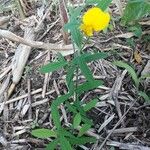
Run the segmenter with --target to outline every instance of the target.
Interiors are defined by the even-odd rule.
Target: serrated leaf
[[[144,16],[150,13],[150,3],[146,0],[132,0],[128,1],[128,2],[125,9],[124,14],[122,18],[122,21],[126,24],[140,19]]]
[[[57,139],[54,140],[48,144],[47,143],[46,150],[55,150],[57,145],[59,144],[59,140]]]
[[[96,139],[92,137],[77,137],[75,138],[67,138],[69,142],[73,145],[78,145],[76,144],[80,145],[83,145],[87,143],[92,143],[96,142]]]
[[[80,113],[77,113],[74,118],[73,121],[73,126],[75,129],[80,125],[81,121],[81,117]]]
[[[41,66],[40,72],[43,73],[47,73],[55,71],[62,68],[63,67],[67,65],[67,62],[65,61],[60,61],[56,62],[50,63],[42,67]]]
[[[139,80],[136,73],[134,69],[126,63],[121,61],[117,61],[113,62],[113,64],[119,67],[126,69],[131,76],[137,88],[138,88],[139,84]]]
[[[91,127],[92,126],[88,124],[84,124],[79,131],[78,137],[79,136],[80,137],[88,131]]]
[[[36,137],[44,139],[51,137],[57,137],[57,135],[55,131],[43,128],[39,129],[32,130],[31,134]]]
[[[99,100],[95,99],[93,100],[92,100],[83,107],[84,111],[88,111],[94,107],[95,107],[98,101]]]

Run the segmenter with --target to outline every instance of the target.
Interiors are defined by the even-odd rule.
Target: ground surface
[[[107,141],[103,147],[103,149],[125,149],[145,149],[141,146],[146,146],[150,147],[150,107],[149,103],[144,101],[142,97],[138,96],[134,83],[128,73],[122,69],[118,68],[111,63],[115,60],[122,60],[128,63],[134,67],[139,77],[142,72],[146,70],[150,57],[149,53],[150,51],[149,35],[147,34],[150,29],[149,25],[143,25],[142,28],[146,33],[139,38],[132,37],[128,38],[126,37],[130,34],[126,27],[122,27],[120,24],[118,8],[112,3],[110,10],[114,19],[110,22],[113,26],[112,30],[108,29],[107,33],[99,33],[93,37],[84,51],[91,52],[96,49],[98,51],[108,51],[112,53],[112,56],[105,60],[96,61],[89,64],[95,78],[104,80],[104,86],[98,88],[92,91],[85,93],[81,98],[82,102],[87,102],[93,98],[97,97],[99,100],[95,108],[88,112],[88,116],[95,122],[90,133],[100,137],[96,144],[89,144],[77,147],[74,149],[98,149],[105,139],[107,139]],[[32,48],[29,58],[20,81],[16,86],[9,99],[7,98],[6,93],[12,83],[12,77],[11,66],[18,43],[16,43],[4,38],[0,38],[0,130],[0,149],[16,149],[20,150],[35,149],[44,149],[46,143],[48,143],[48,140],[42,140],[34,138],[30,133],[31,129],[38,126],[52,129],[53,125],[51,117],[50,106],[52,101],[56,99],[57,96],[66,92],[67,91],[65,83],[65,70],[60,70],[50,74],[44,75],[39,72],[39,68],[47,62],[55,60],[55,55],[51,52],[36,48]],[[59,17],[58,5],[54,3],[50,3],[51,8],[43,21],[41,30],[36,35],[35,40],[54,43],[61,43],[63,38],[62,36],[61,23]],[[0,4],[4,9],[0,12],[0,16],[5,16],[11,14],[11,18],[7,25],[2,28],[8,30],[22,37],[24,33],[21,27],[25,23],[19,20],[18,10],[17,12],[13,2],[0,0]],[[26,10],[27,16],[35,15],[35,17],[39,19],[40,13],[46,14],[48,2],[37,1],[29,5],[24,3],[24,10]],[[150,92],[150,81],[145,79],[140,83],[140,88],[146,92]],[[139,64],[135,59],[134,56],[134,51],[138,51],[142,60]],[[70,114],[65,110],[65,106],[63,104],[61,110],[64,110],[69,120]],[[122,120],[119,126],[115,127],[120,119]],[[112,130],[115,131],[107,138],[107,137]],[[65,124],[64,118],[61,123]],[[72,58],[67,56],[66,59],[70,59]],[[144,22],[150,18],[145,18]],[[7,9],[3,7],[7,5]],[[80,79],[82,80],[82,75]]]

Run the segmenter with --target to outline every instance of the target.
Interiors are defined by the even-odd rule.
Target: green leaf
[[[126,63],[121,61],[117,61],[113,62],[113,64],[119,67],[126,69],[131,76],[137,88],[138,88],[139,84],[139,80],[136,73],[134,69]]]
[[[55,71],[62,68],[63,67],[67,65],[67,61],[60,61],[56,62],[50,63],[42,67],[40,70],[41,73],[47,73]]]
[[[150,13],[150,3],[146,0],[132,0],[128,1],[128,2],[125,9],[124,14],[122,18],[122,22],[125,24],[135,21],[136,21],[140,19],[146,15]]]
[[[59,141],[60,140],[56,139],[51,142],[46,146],[46,150],[55,150],[57,145],[58,145]]]
[[[70,132],[63,128],[62,127],[61,132],[65,137],[74,138],[76,137]]]
[[[96,53],[89,55],[88,54],[85,58],[85,60],[88,64],[88,62],[95,61],[100,59],[104,59],[108,57],[108,53],[104,52],[98,52],[100,53]]]
[[[143,97],[146,102],[150,102],[150,98],[145,92],[141,91],[139,91],[138,95],[142,97]]]
[[[79,131],[78,137],[79,136],[80,137],[88,131],[91,127],[91,125],[89,124],[84,124],[80,130]]]
[[[75,115],[77,112],[76,107],[71,104],[68,102],[66,102],[66,105],[69,111],[74,113]]]
[[[80,60],[79,58],[79,66],[82,72],[82,73],[85,77],[88,82],[93,82],[94,79],[92,73],[88,67],[85,61],[84,60]]]
[[[95,5],[99,7],[104,11],[105,11],[112,1],[113,0],[86,0],[86,4],[89,5]]]
[[[70,11],[70,20],[64,27],[65,30],[69,30],[71,34],[72,38],[72,39],[79,49],[81,49],[82,45],[83,37],[79,27],[80,25],[80,20],[78,19],[80,15],[80,13],[82,9],[82,7],[77,7],[79,8],[70,8],[69,13]]]
[[[68,94],[58,97],[57,99],[52,102],[51,109],[52,118],[56,127],[58,128],[56,129],[60,129],[61,127],[60,118],[59,109],[58,111],[58,106],[60,106],[60,104],[64,102],[68,99],[69,99],[70,95],[71,97],[73,93],[68,93]]]
[[[131,27],[130,26],[129,31],[132,31],[136,37],[141,37],[142,33],[142,29],[140,25],[136,25]]]
[[[74,80],[73,82],[74,73],[76,69],[76,65],[72,64],[74,65],[72,65],[67,69],[66,80],[69,91],[69,92],[73,92],[74,90]]]
[[[84,111],[88,111],[94,107],[95,107],[98,101],[99,100],[95,99],[93,100],[92,100],[84,106]]]
[[[99,86],[103,84],[103,81],[99,80],[95,80],[92,82],[86,82],[81,85],[77,87],[76,91],[79,95],[85,92],[93,89],[98,87]]]
[[[81,60],[83,60],[87,63],[92,62],[90,61],[95,61],[100,59],[104,59],[108,57],[109,56],[108,53],[104,52],[99,52],[97,53],[93,53],[95,54],[90,53],[86,53],[82,54],[79,56],[73,59],[73,64],[77,64],[78,66],[79,62],[79,58]]]
[[[72,38],[74,42],[77,46],[80,51],[82,46],[83,37],[81,33],[83,33],[79,30],[79,26],[77,26],[70,31],[72,36]]]
[[[32,130],[31,134],[36,137],[44,139],[51,137],[57,137],[57,135],[55,131],[43,128],[39,129]]]
[[[77,113],[74,118],[73,121],[73,126],[75,129],[80,125],[81,121],[81,117],[80,113]]]
[[[96,141],[96,139],[92,137],[77,137],[75,138],[67,138],[68,141],[73,145],[78,145],[76,144],[80,145],[83,145],[87,143],[95,143]]]
[[[61,150],[72,150],[72,148],[69,142],[64,136],[60,134],[60,138],[59,138]]]
[[[150,78],[150,74],[144,74],[146,75],[142,75],[139,79],[141,82],[141,80],[146,78]]]

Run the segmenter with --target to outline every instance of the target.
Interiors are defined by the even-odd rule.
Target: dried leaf
[[[134,59],[139,65],[142,61],[141,54],[136,50],[134,53]]]

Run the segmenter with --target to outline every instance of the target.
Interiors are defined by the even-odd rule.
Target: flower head
[[[94,8],[91,8],[85,12],[85,13],[82,17],[82,24],[80,25],[80,29],[86,34],[84,35],[91,36],[92,36],[94,31],[98,32],[99,31],[103,30],[104,29],[108,26],[110,20],[110,16],[109,13],[105,12],[103,12],[100,8],[96,7],[92,7]]]

